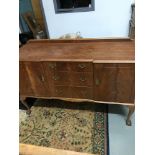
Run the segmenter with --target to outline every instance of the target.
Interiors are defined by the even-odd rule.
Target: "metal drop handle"
[[[58,76],[53,76],[53,80],[57,81],[58,80],[61,78]]]
[[[84,77],[80,77],[80,81],[84,82],[85,80],[86,82],[86,78]]]
[[[54,69],[56,66],[55,62],[54,64],[50,63],[49,66],[50,68]]]
[[[79,64],[78,67],[82,69],[86,67],[86,65],[84,64]]]
[[[58,94],[62,94],[64,92],[61,90],[56,90],[57,95]]]

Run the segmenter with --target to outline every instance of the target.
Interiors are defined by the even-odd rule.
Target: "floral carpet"
[[[84,152],[105,155],[107,155],[107,144],[108,140],[107,127],[107,121],[106,106],[102,105],[99,105],[91,103],[76,103],[66,102],[58,100],[37,100],[31,108],[31,112],[30,116],[25,119],[20,121],[19,134],[20,132],[19,139],[20,143],[25,143],[35,145],[55,148],[60,149],[70,150],[80,152]]]

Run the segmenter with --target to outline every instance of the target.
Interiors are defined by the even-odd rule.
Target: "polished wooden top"
[[[27,43],[27,44],[20,48],[20,52],[19,57],[20,61],[84,61],[100,63],[105,62],[129,62],[134,63],[135,57],[135,42],[129,39],[80,39],[78,40],[32,40]]]

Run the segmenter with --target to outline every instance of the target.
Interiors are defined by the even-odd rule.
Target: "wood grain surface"
[[[127,39],[77,39],[75,40],[32,40],[30,41],[20,49],[20,55],[19,59],[20,63],[20,95],[23,96],[41,98],[50,98],[67,99],[71,101],[83,101],[105,103],[117,104],[130,105],[134,105],[134,98],[135,94],[134,90],[135,84],[135,64],[134,66],[135,56],[134,41]]]
[[[117,102],[124,103],[132,103],[134,104],[134,80],[134,64],[124,64],[114,63],[112,64],[95,64],[94,67],[94,96],[95,100],[100,101]]]
[[[20,51],[19,58],[20,56],[20,61],[74,61],[89,62],[98,61],[102,62],[107,61],[124,61],[133,62],[135,58],[135,54],[134,50],[135,46],[134,41],[127,39],[89,39],[83,39],[81,40],[47,40],[31,41],[22,47],[21,46]]]
[[[19,155],[94,155],[92,154],[86,153],[82,153],[73,151],[65,150],[60,149],[50,148],[38,146],[26,144],[21,144],[20,142],[19,149]]]

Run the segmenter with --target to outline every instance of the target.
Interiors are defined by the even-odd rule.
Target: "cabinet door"
[[[95,100],[109,102],[131,103],[134,103],[134,64],[95,64],[94,67],[94,94]]]
[[[25,63],[26,65],[26,69],[28,73],[29,77],[31,81],[31,85],[33,89],[35,96],[46,97],[51,96],[51,90],[49,89],[48,80],[46,76],[44,68],[41,62],[27,62]]]
[[[116,84],[115,84],[116,79],[116,75],[117,69],[115,64],[95,64],[94,69],[94,92],[95,100],[102,101],[106,101],[110,102],[115,100],[116,88]]]
[[[117,77],[116,81],[117,83],[116,98],[116,102],[117,102],[134,103],[135,95],[135,68],[134,64],[118,64],[117,73]]]
[[[32,89],[30,80],[28,74],[27,74],[25,66],[23,62],[20,62],[19,65],[19,87],[20,95],[27,96],[33,96],[33,90]]]

